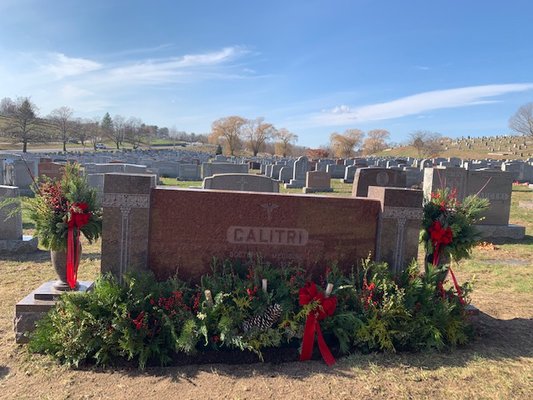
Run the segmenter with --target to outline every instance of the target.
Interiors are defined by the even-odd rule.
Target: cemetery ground
[[[490,399],[533,398],[533,212],[519,206],[519,201],[533,201],[533,190],[514,185],[510,222],[526,226],[526,238],[519,242],[500,244],[486,243],[476,248],[471,259],[461,262],[455,269],[461,282],[474,279],[473,304],[481,310],[476,318],[477,336],[470,344],[450,351],[391,354],[387,353],[355,354],[341,359],[332,367],[327,367],[322,361],[294,362],[278,364],[258,363],[247,365],[214,364],[159,368],[149,368],[144,371],[126,367],[103,370],[89,366],[79,370],[69,369],[44,356],[28,354],[25,346],[15,345],[12,321],[15,302],[45,281],[55,279],[48,252],[42,251],[29,257],[23,255],[0,259],[0,399],[74,399],[177,398],[295,398],[383,398],[392,399],[415,398],[463,398]],[[95,279],[99,272],[100,244],[84,244],[79,280]],[[334,195],[349,196],[352,187],[333,180]],[[25,217],[24,231],[30,234],[32,227]],[[198,186],[199,182],[179,182],[180,186]],[[165,184],[176,184],[176,180],[164,179]],[[289,192],[301,193],[301,189]]]

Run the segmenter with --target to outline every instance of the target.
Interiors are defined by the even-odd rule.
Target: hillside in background
[[[464,159],[520,159],[525,160],[533,157],[533,138],[522,136],[484,136],[486,137],[473,138],[447,139],[442,142],[442,150],[438,157],[456,157]],[[412,146],[401,146],[390,149],[387,149],[377,154],[378,156],[391,157],[420,157],[417,150]]]

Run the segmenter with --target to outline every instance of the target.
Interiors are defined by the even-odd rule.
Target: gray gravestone
[[[306,174],[308,170],[309,160],[304,156],[300,156],[294,164],[293,177],[288,184],[285,185],[285,188],[303,188],[305,184]]]
[[[356,171],[352,191],[352,196],[359,197],[367,197],[368,193],[368,187],[370,186],[391,187],[406,188],[406,176],[405,171],[382,168],[360,168]]]
[[[215,189],[222,190],[241,191],[262,192],[279,193],[279,182],[273,179],[261,175],[243,174],[218,174],[204,179],[202,189]]]
[[[333,190],[331,187],[331,177],[329,173],[322,171],[308,171],[306,177],[306,185],[303,189],[303,193],[328,192],[332,192]]]

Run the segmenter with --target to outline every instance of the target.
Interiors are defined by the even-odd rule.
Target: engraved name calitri
[[[304,246],[307,244],[309,236],[308,231],[304,229],[294,228],[270,227],[233,226],[230,226],[227,231],[227,242],[235,244],[248,244],[259,245],[257,244],[271,245]]]

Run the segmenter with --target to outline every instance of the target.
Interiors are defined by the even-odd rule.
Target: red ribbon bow
[[[91,217],[91,213],[87,211],[88,209],[88,204],[84,202],[78,202],[72,204],[70,208],[70,217],[68,221],[67,252],[67,259],[66,272],[67,282],[70,288],[75,289],[77,282],[77,274],[79,263],[80,245],[79,234],[77,231],[87,224]]]
[[[451,227],[443,228],[439,220],[433,222],[433,223],[429,229],[430,237],[434,247],[433,258],[433,264],[438,266],[439,257],[441,248],[441,244],[445,246],[451,243],[453,238],[452,236],[452,232]]]
[[[324,339],[321,330],[319,322],[329,316],[333,315],[337,304],[337,299],[335,296],[327,297],[322,293],[318,291],[315,283],[309,282],[299,291],[299,304],[303,306],[312,302],[316,302],[317,306],[308,314],[304,330],[302,346],[302,351],[299,359],[303,361],[311,359],[314,346],[315,333],[316,333],[320,352],[325,362],[329,366],[335,364],[335,360]]]
[[[451,227],[443,228],[439,220],[433,222],[433,223],[429,229],[430,237],[434,247],[433,258],[433,265],[438,265],[439,258],[441,249],[441,245],[445,246],[453,242],[453,237]],[[459,300],[462,305],[465,305],[465,302],[462,296],[462,293],[452,269],[450,265],[449,270],[452,277],[453,283],[458,295]],[[443,289],[441,287],[441,293],[444,297]]]

